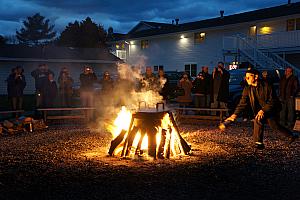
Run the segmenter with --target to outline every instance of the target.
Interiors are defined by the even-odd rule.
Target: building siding
[[[224,61],[223,54],[223,38],[227,36],[232,36],[237,34],[248,35],[250,34],[250,26],[257,26],[257,34],[260,35],[260,29],[266,26],[271,27],[271,33],[282,33],[286,32],[286,19],[299,18],[300,15],[294,15],[273,19],[256,21],[220,27],[210,28],[206,30],[199,30],[199,32],[206,32],[205,40],[199,44],[194,43],[194,31],[190,31],[189,33],[184,33],[185,38],[180,38],[181,34],[163,35],[154,37],[149,37],[149,47],[146,49],[141,49],[140,40],[134,40],[130,43],[128,51],[129,51],[127,62],[132,65],[151,66],[163,65],[166,71],[172,70],[183,71],[184,69],[184,65],[188,63],[197,63],[198,72],[203,65],[208,66],[210,71],[211,72],[218,61]],[[148,38],[143,38],[144,40]]]
[[[140,41],[136,40],[129,48],[129,58],[127,62],[132,65],[138,65],[142,63],[144,66],[148,66],[163,65],[166,71],[175,70],[180,71],[184,71],[184,65],[190,63],[197,64],[198,71],[200,71],[201,66],[208,66],[211,72],[218,61],[223,61],[223,54],[222,50],[223,46],[223,37],[226,35],[231,35],[236,34],[242,31],[246,35],[248,31],[248,26],[244,27],[240,27],[235,29],[214,30],[204,31],[206,34],[204,41],[200,43],[194,44],[194,33],[180,34],[173,36],[162,37],[153,39],[149,39],[149,48],[145,49],[141,49],[140,45]],[[184,35],[184,38],[181,38],[181,35]]]

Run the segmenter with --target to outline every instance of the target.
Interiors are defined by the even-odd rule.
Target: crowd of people
[[[178,81],[176,90],[181,90],[181,92],[171,90],[168,76],[165,74],[163,69],[159,69],[157,75],[154,74],[151,67],[146,67],[145,72],[137,82],[126,89],[125,85],[129,82],[120,78],[119,80],[113,80],[108,71],[103,72],[103,77],[99,78],[94,72],[92,67],[88,65],[84,66],[83,71],[80,75],[80,94],[81,106],[86,107],[94,107],[95,95],[94,84],[97,83],[101,84],[101,95],[108,96],[113,91],[120,87],[118,90],[121,94],[123,90],[126,90],[124,94],[133,88],[138,91],[143,90],[153,90],[158,92],[168,104],[170,97],[177,93],[176,100],[181,107],[212,108],[227,108],[229,96],[229,83],[230,73],[226,70],[223,62],[218,62],[217,67],[214,68],[211,75],[207,66],[203,66],[201,70],[193,81],[190,77],[191,74],[184,72]],[[50,70],[46,64],[41,64],[31,74],[35,81],[36,108],[47,108],[56,106],[63,107],[69,107],[73,106],[73,89],[74,81],[69,71],[68,67],[62,67],[56,82],[54,72]],[[295,98],[297,94],[299,86],[298,79],[293,73],[293,69],[289,67],[285,69],[285,74],[280,81],[279,93],[278,96],[274,90],[273,94],[273,102],[280,102],[276,105],[276,109],[280,108],[279,122],[283,126],[291,130],[295,121]],[[20,66],[13,68],[7,79],[7,90],[11,105],[12,110],[22,110],[23,106],[23,92],[26,84],[24,69]],[[251,118],[250,113],[257,114],[256,110],[250,109],[256,101],[250,104],[238,112],[244,113],[243,117]],[[273,88],[271,79],[269,79],[266,70],[262,74],[260,82],[270,85]],[[246,90],[248,85],[247,76],[240,86]],[[201,111],[196,113],[206,115],[210,114],[215,116],[215,112]],[[120,100],[119,104],[122,104],[122,99],[126,95],[119,95]],[[57,100],[59,100],[59,105],[57,105]]]

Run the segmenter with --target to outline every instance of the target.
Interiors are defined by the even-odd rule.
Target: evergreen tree
[[[72,47],[93,48],[106,47],[106,38],[107,34],[103,27],[100,25],[98,25],[92,21],[90,17],[87,17],[86,19],[81,22],[76,21],[73,23],[69,23],[61,34],[58,41],[59,45]]]
[[[45,17],[40,15],[41,14],[37,13],[31,17],[27,17],[27,20],[24,20],[23,23],[24,27],[21,28],[20,31],[16,31],[16,36],[20,43],[28,45],[33,45],[44,44],[54,39],[56,35],[56,31],[53,31],[54,25],[50,25],[49,23],[49,19],[45,19]]]
[[[7,40],[6,41],[6,37],[5,39],[1,34],[0,37],[0,46],[1,46],[5,45]]]

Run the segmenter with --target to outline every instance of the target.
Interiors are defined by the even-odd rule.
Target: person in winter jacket
[[[54,81],[54,76],[51,72],[48,76],[48,79],[45,84],[41,91],[44,95],[43,102],[43,107],[48,108],[50,108],[54,106],[54,103],[56,99],[58,91],[57,85],[55,79]]]
[[[289,67],[285,69],[285,75],[281,78],[279,88],[279,99],[281,102],[282,108],[280,114],[280,123],[284,126],[292,130],[295,122],[295,98],[297,94],[299,87],[299,83],[298,78],[294,75],[293,74],[293,68]]]
[[[36,99],[36,106],[37,108],[41,107],[44,101],[44,95],[43,91],[45,91],[44,88],[48,81],[48,76],[50,73],[54,75],[54,73],[50,70],[49,70],[47,65],[45,64],[40,64],[38,67],[38,68],[31,72],[31,76],[35,79]]]
[[[12,110],[22,110],[23,108],[23,92],[26,85],[26,82],[25,77],[23,74],[24,71],[22,67],[21,66],[17,66],[17,67],[13,69],[11,74],[8,76],[7,81],[7,88],[8,96],[11,102],[12,108]]]
[[[70,75],[69,70],[65,67],[63,67],[60,72],[60,74],[58,78],[59,90],[59,94],[61,105],[64,107],[70,107],[72,103],[72,97],[73,91],[72,86],[74,81]]]

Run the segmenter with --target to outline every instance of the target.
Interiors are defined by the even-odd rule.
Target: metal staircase
[[[297,74],[300,74],[300,70],[276,54],[274,53],[268,52],[264,52],[260,50],[256,47],[256,42],[253,38],[242,35],[237,35],[236,38],[237,39],[236,44],[237,49],[238,53],[254,66],[259,69],[259,68],[270,69],[283,69],[289,66],[292,67]]]

